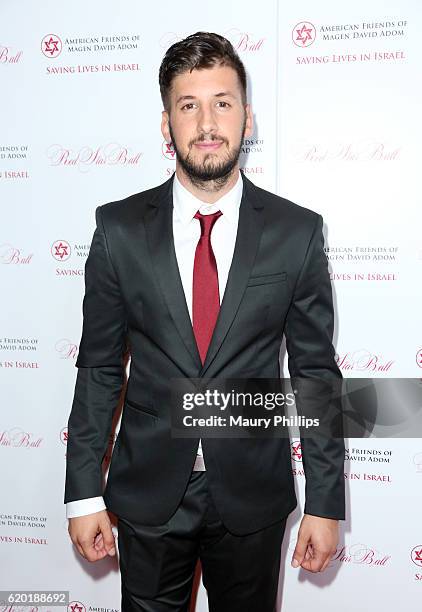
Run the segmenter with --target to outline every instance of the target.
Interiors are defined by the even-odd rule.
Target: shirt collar
[[[239,209],[243,190],[243,181],[239,170],[238,180],[231,190],[218,199],[215,203],[209,204],[199,199],[184,187],[178,179],[176,173],[174,174],[173,189],[173,202],[174,210],[181,224],[188,225],[198,210],[204,214],[209,214],[218,210],[223,213],[222,218],[225,218],[228,222],[233,223],[237,222]]]

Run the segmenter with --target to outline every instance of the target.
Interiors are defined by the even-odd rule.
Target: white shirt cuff
[[[97,512],[106,509],[106,507],[103,499],[100,495],[96,497],[86,498],[81,500],[77,500],[66,503],[66,517],[67,519],[75,517],[82,516]]]

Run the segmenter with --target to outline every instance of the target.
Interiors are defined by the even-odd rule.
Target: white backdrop
[[[173,151],[166,150],[160,131],[161,107],[157,70],[167,46],[197,30],[217,31],[231,39],[247,68],[257,132],[245,145],[241,166],[255,183],[323,214],[337,316],[335,347],[344,377],[420,377],[422,364],[421,295],[420,109],[422,104],[420,70],[422,17],[418,0],[357,0],[343,5],[333,0],[253,3],[242,0],[149,4],[134,0],[45,2],[0,0],[0,183],[1,197],[0,262],[2,298],[0,341],[1,408],[0,433],[0,589],[69,589],[72,611],[120,610],[120,582],[116,558],[91,565],[79,556],[68,537],[63,498],[67,424],[76,376],[75,362],[81,333],[84,265],[95,224],[95,207],[161,183],[174,171]],[[326,573],[315,575],[289,567],[303,506],[304,479],[298,443],[292,442],[292,462],[300,504],[288,520],[280,571],[279,609],[323,612],[416,609],[422,595],[422,534],[420,516],[422,468],[422,440],[350,439],[346,464],[347,520],[341,523],[341,543]],[[206,593],[200,584],[195,610],[207,611]]]

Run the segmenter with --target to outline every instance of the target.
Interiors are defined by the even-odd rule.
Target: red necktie
[[[204,215],[198,211],[194,217],[200,220],[201,228],[201,236],[198,242],[195,253],[193,273],[193,329],[202,363],[204,363],[220,308],[218,278],[217,266],[210,239],[211,231],[215,222],[222,212],[218,211],[212,214]]]

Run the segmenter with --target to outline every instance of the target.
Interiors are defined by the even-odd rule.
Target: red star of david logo
[[[411,558],[414,563],[419,566],[422,567],[422,545],[417,545],[419,546],[414,547],[411,552]]]
[[[67,246],[61,243],[55,247],[55,254],[59,259],[63,259],[64,257],[68,255],[68,250]]]
[[[69,603],[68,610],[71,612],[83,612],[86,610],[84,605],[77,601],[70,604]]]
[[[294,461],[301,461],[302,459],[301,443],[299,442],[295,442],[291,444],[292,452],[292,457]]]
[[[53,250],[53,254],[54,258],[59,260],[62,261],[66,259],[70,256],[70,246],[68,243],[61,241],[56,241],[58,242],[54,243],[52,248]]]
[[[41,49],[44,55],[49,58],[54,58],[61,54],[62,47],[62,43],[59,37],[52,34],[47,34],[43,39],[41,45]]]
[[[293,34],[292,35],[294,44],[300,47],[306,47],[310,45],[315,41],[315,37],[316,31],[314,26],[309,22],[302,22],[297,24],[293,30]]]
[[[65,445],[67,444],[68,438],[68,432],[67,428],[65,428],[61,430],[60,435],[61,442]]]
[[[162,147],[162,152],[165,157],[172,160],[175,158],[176,153],[172,143],[168,143],[164,140]]]
[[[49,40],[44,42],[45,47],[44,48],[45,52],[49,53],[50,55],[51,56],[59,51],[58,44],[58,40],[54,40],[51,36]]]

